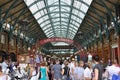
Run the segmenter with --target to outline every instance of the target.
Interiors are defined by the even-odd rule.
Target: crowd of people
[[[16,62],[8,63],[8,61],[6,60],[3,61],[0,66],[0,80],[120,80],[120,76],[119,78],[120,72],[120,68],[118,64],[117,60],[113,60],[111,64],[108,64],[105,68],[103,65],[100,61],[99,57],[100,56],[97,55],[93,56],[92,60],[88,60],[88,62],[86,63],[83,61],[82,60],[78,62],[73,59],[71,61],[67,60],[65,60],[62,62],[58,59],[57,59],[54,61],[46,62],[42,62],[33,64],[29,64],[29,62],[26,67],[19,66]]]

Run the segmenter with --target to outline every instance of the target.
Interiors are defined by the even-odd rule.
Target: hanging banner
[[[79,51],[81,48],[81,47],[78,42],[76,42],[73,40],[66,38],[62,38],[54,37],[56,38],[52,38],[44,39],[39,41],[40,46],[41,46],[49,42],[64,42],[69,44],[73,44]]]

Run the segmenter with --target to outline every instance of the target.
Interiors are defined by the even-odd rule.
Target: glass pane
[[[90,5],[93,0],[82,0],[89,5]]]
[[[79,9],[81,5],[81,3],[82,2],[78,1],[75,0],[74,3],[74,7],[78,8]]]
[[[27,5],[29,5],[33,3],[35,1],[33,0],[24,0]]]
[[[61,2],[63,2],[69,5],[71,5],[71,0],[61,0]]]
[[[44,1],[41,1],[37,3],[37,7],[40,9],[43,9],[41,8],[45,7]]]
[[[42,15],[40,14],[39,12],[35,14],[34,17],[37,19]]]
[[[88,8],[85,4],[82,4],[80,9],[84,12],[87,12]]]
[[[46,0],[48,1],[48,5],[50,5],[56,2],[58,2],[58,0]]]
[[[73,0],[60,0],[61,2],[60,1],[61,9],[61,13],[59,13],[59,4],[59,0],[47,0],[48,6],[50,5],[52,7],[48,7],[49,13],[48,13],[45,7],[45,4],[43,0],[39,1],[35,0],[24,0],[27,5],[28,6],[33,3],[34,3],[34,5],[30,7],[30,10],[39,24],[40,24],[40,26],[44,31],[47,37],[66,37],[67,32],[68,24],[69,24],[69,31],[68,29],[69,36],[68,34],[67,38],[72,38],[70,39],[74,38],[75,35],[77,31],[80,26],[81,23],[85,16],[86,15],[82,13],[82,12],[86,13],[88,9],[90,4],[91,4],[92,0],[81,0],[83,1],[74,0],[73,7],[76,7],[71,9],[73,9],[71,13],[70,11],[72,6],[71,3],[72,5],[71,1]],[[35,14],[33,14],[43,8],[45,8],[41,11]],[[54,35],[54,32],[52,27],[54,27],[55,31],[55,32],[57,36]],[[69,21],[70,18],[70,23],[68,23]],[[54,6],[54,5],[58,5],[58,6]],[[61,19],[61,23],[60,25],[60,21]],[[71,19],[70,16],[70,14],[71,15]],[[51,23],[52,21],[53,25]],[[61,6],[64,5],[66,6]],[[61,14],[61,18],[60,16]]]
[[[68,7],[62,6],[62,10],[60,11],[70,12],[68,11],[70,11],[70,7]],[[67,11],[65,11],[65,10],[66,10]]]
[[[33,12],[31,13],[35,13],[38,9],[36,5],[34,3],[34,5],[30,7],[30,10]]]
[[[52,30],[52,28],[49,28],[43,31],[46,33]]]

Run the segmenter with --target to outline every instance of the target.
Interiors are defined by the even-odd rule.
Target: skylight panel
[[[65,14],[61,14],[61,17],[68,17],[67,14],[63,13]]]
[[[47,14],[47,10],[45,8],[44,10],[44,14]]]
[[[60,28],[60,26],[56,25],[58,26],[53,27],[56,28]]]
[[[81,12],[79,16],[82,18],[84,18],[85,15],[82,13]]]
[[[67,8],[62,6],[61,9],[61,11],[68,11],[66,12],[70,11],[70,9],[68,6]]]
[[[42,9],[40,12],[41,16],[45,15],[44,14],[44,11]]]
[[[66,18],[61,18],[61,21],[68,21],[67,17],[66,19],[64,19]]]
[[[57,18],[56,19],[52,19],[52,21],[57,21],[61,19]]]
[[[59,17],[59,14],[55,14],[57,15],[54,15],[54,17]]]
[[[38,23],[42,23],[43,21],[43,19],[39,19],[38,22]]]
[[[74,28],[76,31],[78,28],[72,24],[69,25]]]
[[[66,12],[70,11],[70,7],[64,6],[60,6],[62,7],[61,11],[66,11]]]
[[[52,30],[52,28],[47,28],[47,29],[43,31],[46,33],[47,33],[47,32]]]
[[[79,6],[80,7],[82,3],[80,1],[76,1],[76,0],[74,2],[74,7],[78,8],[79,10]]]
[[[86,13],[88,10],[90,3],[91,5],[92,0],[81,0],[83,1],[74,0],[74,2],[72,6],[71,4],[72,0],[60,0],[61,1],[60,3],[61,7],[60,7],[61,12],[60,14],[59,8],[59,0],[47,0],[46,3],[47,1],[46,5],[48,2],[48,6],[45,6],[45,4],[43,0],[38,1],[36,0],[24,0],[27,5],[37,21],[40,25],[40,26],[43,30],[45,33],[47,37],[52,37],[50,36],[57,37],[66,37],[67,31],[68,28],[68,34],[67,38],[69,38],[73,39],[80,25],[80,24],[84,18]],[[69,19],[71,19],[70,22],[68,27],[68,25]],[[73,9],[72,12],[70,12],[71,8]],[[46,7],[48,9],[48,13],[46,9]],[[54,34],[54,30],[53,32],[54,29],[56,34]],[[58,5],[58,6],[54,6],[54,5]],[[71,18],[69,17],[71,14]],[[61,23],[60,25],[60,21],[61,19]],[[66,5],[64,6],[61,5]],[[74,8],[71,7],[73,6]],[[55,36],[56,35],[58,36]]]
[[[42,15],[40,14],[39,12],[35,14],[34,17],[37,19]]]
[[[31,12],[34,13],[37,11],[38,11],[38,9],[36,5],[34,5],[30,7]]]
[[[37,3],[38,8],[41,9],[45,7],[44,1],[41,1]]]
[[[42,26],[44,28],[43,26],[47,25],[44,23],[39,25]]]
[[[45,20],[49,19],[48,15],[47,15],[42,18]]]
[[[61,0],[62,5],[64,3],[65,3],[69,5],[71,5],[71,0]]]
[[[45,31],[51,28],[52,27],[47,27],[49,26],[41,28],[44,30],[42,31]]]
[[[59,9],[58,6],[53,6],[55,7],[51,7],[48,9],[52,12],[57,11],[59,11]],[[56,9],[57,7],[58,9]]]
[[[58,0],[46,0],[48,1],[48,5],[50,5],[56,2],[58,2]]]
[[[62,24],[61,28],[67,29],[67,27],[63,25]]]
[[[76,15],[77,15],[79,11],[75,9],[73,9],[72,13]]]
[[[71,27],[68,29],[73,32],[71,33],[76,33],[76,30]]]
[[[45,24],[51,23],[50,22],[50,20],[46,21],[45,20]]]
[[[53,34],[54,35],[53,31],[52,30],[48,32],[44,32],[47,34],[45,35]]]
[[[63,22],[62,23],[63,25],[67,25],[67,23]]]
[[[56,22],[52,25],[60,25],[60,22]]]
[[[58,42],[53,45],[58,46],[63,46],[64,45],[68,46],[70,44],[63,42]]]
[[[27,5],[29,5],[33,3],[34,2],[36,1],[33,0],[24,0]]]
[[[82,0],[89,5],[91,4],[93,0]]]
[[[84,4],[82,4],[80,9],[84,12],[86,13],[88,9],[88,7]]]

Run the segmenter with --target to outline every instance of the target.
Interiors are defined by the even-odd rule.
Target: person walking
[[[97,55],[93,56],[93,61],[95,64],[94,69],[93,67],[92,80],[102,80],[102,76],[103,70],[102,65],[100,65],[99,61],[99,57],[100,56]]]
[[[48,80],[48,72],[47,74],[48,70],[48,69],[45,62],[42,62],[40,68],[41,76],[40,80]]]
[[[57,58],[56,63],[53,67],[53,69],[54,79],[52,80],[61,80],[62,74],[61,75],[62,71],[62,67],[59,63],[59,60]]]
[[[91,80],[92,78],[91,73],[92,75],[92,62],[90,61],[88,61],[87,66],[84,71],[84,76],[85,80]]]
[[[69,79],[70,73],[69,75],[70,71],[70,68],[68,66],[68,61],[65,61],[64,64],[65,65],[62,69],[62,80],[71,80]]]

